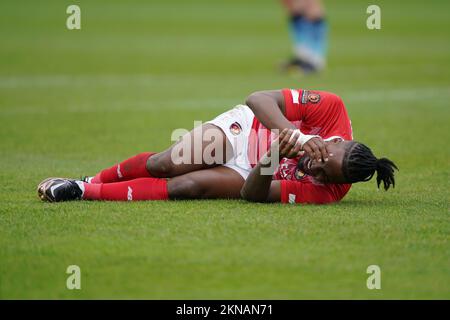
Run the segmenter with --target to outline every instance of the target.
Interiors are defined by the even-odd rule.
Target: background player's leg
[[[323,5],[320,0],[286,0],[284,1],[290,17],[289,26],[294,49],[294,58],[286,63],[283,67],[287,69],[294,66],[302,68],[305,72],[313,72],[324,68],[325,64],[326,47],[327,39],[327,27]]]
[[[214,168],[192,172],[173,178],[168,181],[168,195],[170,200],[181,199],[236,199],[240,198],[240,191],[245,181],[243,177],[234,170],[224,166],[218,166]]]
[[[181,140],[173,145],[168,149],[149,158],[147,162],[147,169],[152,177],[174,177],[194,171],[203,169],[212,168],[225,163],[233,156],[232,146],[221,129],[211,124],[205,124],[196,128],[181,138]]]

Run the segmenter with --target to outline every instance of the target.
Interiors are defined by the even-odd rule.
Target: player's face
[[[346,183],[345,179],[343,175],[342,166],[347,144],[351,142],[346,141],[334,140],[336,141],[327,142],[327,148],[329,153],[332,154],[327,162],[320,162],[314,159],[314,161],[308,157],[302,161],[301,167],[306,174],[313,177],[317,182],[322,183]]]

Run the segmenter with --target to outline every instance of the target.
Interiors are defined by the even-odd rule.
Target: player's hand
[[[288,129],[284,129],[281,133],[279,137],[279,153],[280,157],[294,158],[300,155],[300,153],[304,151],[311,159],[315,159],[319,162],[324,161],[328,161],[329,155],[325,141],[321,137],[315,136],[306,141],[303,146],[297,141],[301,134],[299,130]]]
[[[288,158],[294,158],[298,156],[301,151],[301,145],[297,141],[301,133],[297,130],[289,129],[284,129],[279,136],[278,140],[279,142],[279,155],[282,159],[283,157]]]
[[[311,159],[315,159],[319,162],[324,161],[328,161],[329,155],[325,141],[320,137],[314,136],[316,137],[313,137],[303,144],[302,150],[304,150],[309,157]]]

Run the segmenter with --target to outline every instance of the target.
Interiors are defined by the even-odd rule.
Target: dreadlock
[[[363,144],[355,141],[348,147],[344,156],[343,165],[343,172],[344,176],[349,183],[353,183],[363,181],[369,181],[377,171],[377,186],[380,187],[381,182],[383,182],[384,189],[388,190],[391,185],[395,188],[394,168],[398,170],[397,166],[390,160],[386,158],[377,159],[372,152],[370,148]]]

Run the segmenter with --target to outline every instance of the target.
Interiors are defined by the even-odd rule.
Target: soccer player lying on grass
[[[329,203],[341,200],[348,192],[352,183],[370,180],[376,171],[378,187],[382,181],[385,191],[394,183],[394,163],[385,158],[377,159],[366,145],[352,140],[352,128],[346,109],[340,97],[328,92],[318,91],[284,89],[252,93],[246,100],[246,105],[239,105],[186,134],[168,149],[159,153],[141,153],[93,176],[77,180],[50,177],[39,184],[38,191],[40,199],[52,202],[75,200],[99,200],[122,201],[131,200],[224,199],[243,198],[250,201],[296,203]]]

